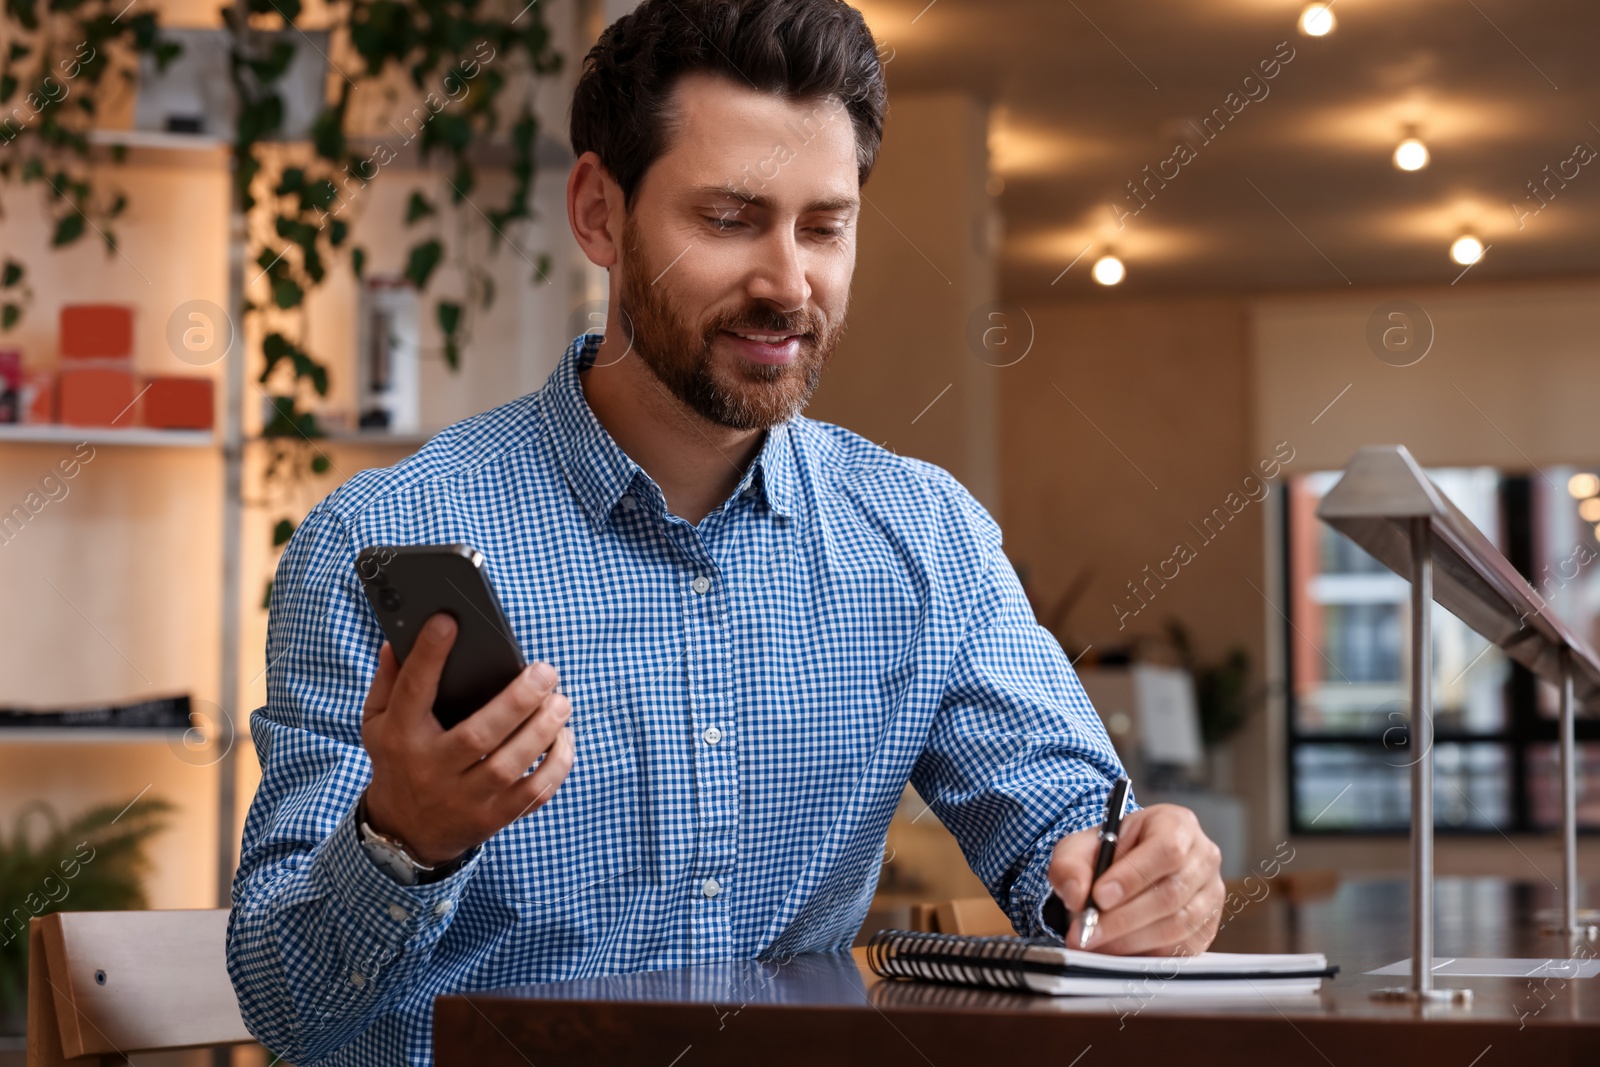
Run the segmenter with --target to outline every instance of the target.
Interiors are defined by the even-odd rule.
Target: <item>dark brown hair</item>
[[[666,150],[669,132],[668,95],[678,78],[690,72],[708,72],[792,99],[838,97],[848,110],[854,127],[859,181],[864,185],[880,147],[887,92],[876,45],[859,12],[842,0],[647,0],[608,27],[586,56],[570,110],[570,139],[576,155],[593,149],[622,190],[629,210],[648,166]]]

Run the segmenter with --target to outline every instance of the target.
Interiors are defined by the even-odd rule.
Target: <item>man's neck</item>
[[[622,450],[656,482],[665,496],[667,511],[697,525],[710,511],[725,500],[741,480],[746,469],[762,446],[764,430],[738,430],[712,423],[682,403],[637,359],[623,359],[611,364],[593,366],[578,375],[589,408]]]

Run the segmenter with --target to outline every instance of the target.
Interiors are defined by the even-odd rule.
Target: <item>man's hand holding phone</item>
[[[439,678],[458,631],[454,618],[439,611],[430,617],[402,666],[387,640],[380,649],[379,667],[363,705],[362,738],[374,769],[366,794],[367,818],[374,830],[400,838],[418,861],[431,866],[451,861],[548,801],[566,777],[575,758],[572,731],[565,725],[572,709],[568,697],[556,691],[557,673],[550,664],[532,663],[486,705],[446,730],[433,712]]]

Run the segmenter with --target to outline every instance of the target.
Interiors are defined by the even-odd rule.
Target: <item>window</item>
[[[1292,830],[1303,833],[1403,832],[1409,827],[1409,736],[1410,584],[1315,516],[1316,506],[1341,475],[1336,471],[1292,476],[1284,495],[1289,731],[1288,773]],[[1439,832],[1511,833],[1548,830],[1558,824],[1560,799],[1557,736],[1558,694],[1437,604],[1433,612],[1435,819]],[[1600,646],[1600,477],[1569,466],[1525,474],[1478,468],[1430,469],[1429,476],[1529,581],[1559,617],[1594,645]],[[1600,722],[1578,717],[1579,825],[1600,830]]]

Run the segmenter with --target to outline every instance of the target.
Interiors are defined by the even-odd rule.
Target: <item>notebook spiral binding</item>
[[[1022,960],[1030,944],[1026,940],[1003,936],[983,937],[897,930],[881,930],[869,939],[866,950],[869,967],[880,977],[911,978],[1004,989],[1027,989]]]

